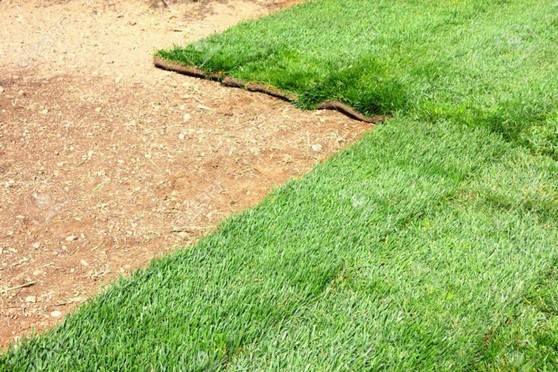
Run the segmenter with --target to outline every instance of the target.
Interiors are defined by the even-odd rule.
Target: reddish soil
[[[159,70],[152,66],[152,52],[159,48],[185,43],[231,26],[241,20],[271,12],[294,1],[234,0],[226,1],[172,2],[168,9],[151,0],[74,1],[0,0],[2,19],[0,30],[0,346],[4,347],[35,328],[38,332],[58,324],[63,316],[119,276],[146,265],[153,258],[192,243],[215,228],[226,217],[260,201],[271,188],[309,171],[313,166],[356,140],[371,126],[348,119],[337,112],[302,112],[289,104],[261,94],[226,88],[214,83]]]

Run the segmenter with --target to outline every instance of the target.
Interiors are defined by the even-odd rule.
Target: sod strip
[[[375,131],[362,142],[331,160],[300,181],[291,183],[276,191],[260,206],[227,221],[218,231],[191,248],[152,264],[150,268],[122,281],[69,317],[61,328],[38,337],[0,357],[0,365],[5,370],[26,370],[33,368],[52,370],[102,369],[117,365],[125,369],[142,366],[155,368],[203,368],[229,365],[245,346],[265,342],[268,331],[297,318],[300,311],[323,301],[324,291],[355,265],[351,258],[363,247],[379,247],[393,234],[408,229],[411,223],[453,195],[463,179],[508,148],[498,138],[480,130],[471,132],[447,123],[426,124],[394,121],[392,125]],[[361,208],[373,201],[374,208],[363,216]],[[393,261],[393,270],[400,270],[399,262]],[[391,309],[384,314],[389,318]]]
[[[558,38],[558,21],[555,0],[486,1],[478,0],[407,1],[318,0],[308,2],[255,21],[248,22],[188,46],[158,52],[157,57],[182,65],[195,66],[205,75],[226,76],[246,82],[271,86],[297,98],[296,102],[300,107],[314,109],[324,101],[339,101],[368,116],[404,111],[419,119],[428,120],[448,119],[474,126],[487,127],[512,141],[528,146],[535,152],[558,156],[558,111],[555,104],[558,99],[558,61],[555,42]]]
[[[409,222],[409,228],[395,232],[376,244],[367,245],[371,237],[362,237],[355,243],[341,275],[326,288],[323,299],[300,311],[299,315],[270,330],[262,341],[246,347],[230,365],[233,370],[251,370],[263,365],[279,370],[303,370],[309,368],[320,370],[467,370],[478,353],[493,336],[502,321],[515,318],[519,301],[525,292],[537,282],[540,275],[552,267],[558,240],[558,186],[556,179],[558,168],[555,162],[530,156],[523,150],[513,150],[506,153],[503,159],[485,168],[476,176],[461,184],[454,197],[419,218]],[[516,358],[503,366],[526,367],[534,358],[540,366],[551,366],[558,358],[556,339],[551,332],[556,329],[556,318],[551,315],[543,328],[537,330],[531,316],[527,329],[512,327],[515,332],[533,332],[542,341],[528,348],[529,358]],[[545,279],[542,286],[548,308],[556,310],[556,279]],[[506,324],[500,341],[490,350],[504,360],[515,350],[506,348],[505,343],[511,338]],[[368,220],[367,213],[374,208],[373,200],[364,199],[360,209],[362,221]],[[492,363],[490,368],[503,365]],[[525,311],[519,310],[523,320]]]
[[[176,72],[190,76],[212,80],[219,81],[225,86],[245,89],[249,91],[264,93],[277,98],[290,102],[295,102],[299,99],[297,95],[287,93],[268,85],[256,83],[251,83],[214,73],[208,74],[194,66],[181,64],[165,60],[158,56],[154,56],[154,65],[159,68],[170,71]],[[324,110],[334,110],[340,112],[349,117],[357,120],[372,124],[380,123],[386,121],[386,116],[382,115],[377,115],[372,117],[368,117],[355,110],[347,105],[337,101],[325,101],[316,106],[317,109]]]

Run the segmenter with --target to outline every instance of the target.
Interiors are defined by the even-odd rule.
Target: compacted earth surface
[[[113,280],[147,264],[151,259],[192,243],[215,228],[224,218],[260,201],[270,189],[310,170],[313,166],[358,139],[371,126],[348,119],[337,112],[302,112],[290,104],[262,95],[155,69],[151,57],[157,49],[187,43],[231,26],[244,19],[258,17],[294,3],[286,0],[174,1],[0,0],[1,25],[0,30],[0,348],[18,340],[21,336],[56,325],[73,309]]]

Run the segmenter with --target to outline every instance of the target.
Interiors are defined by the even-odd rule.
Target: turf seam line
[[[217,73],[208,73],[198,67],[191,65],[185,65],[167,60],[159,56],[154,56],[154,62],[155,67],[165,70],[175,72],[189,76],[199,78],[220,82],[224,86],[244,89],[253,92],[263,93],[288,102],[293,103],[299,99],[297,95],[284,92],[274,87],[263,84],[246,82],[232,77]],[[339,101],[326,101],[319,104],[316,108],[319,110],[334,110],[339,112],[350,118],[372,124],[382,123],[388,118],[383,115],[379,115],[371,117],[366,116],[349,106]]]

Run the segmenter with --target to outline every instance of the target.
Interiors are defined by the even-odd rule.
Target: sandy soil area
[[[261,94],[226,88],[221,85],[155,69],[152,65],[152,54],[156,49],[182,44],[224,29],[244,19],[257,17],[289,5],[292,1],[237,0],[168,2],[170,6],[151,0],[74,1],[0,0],[1,25],[0,30],[0,348],[34,330],[41,331],[59,323],[63,316],[115,278],[147,264],[153,258],[192,243],[215,228],[226,217],[260,201],[271,188],[309,171],[314,165],[358,139],[370,126],[347,118],[336,112],[302,112],[289,104]]]

